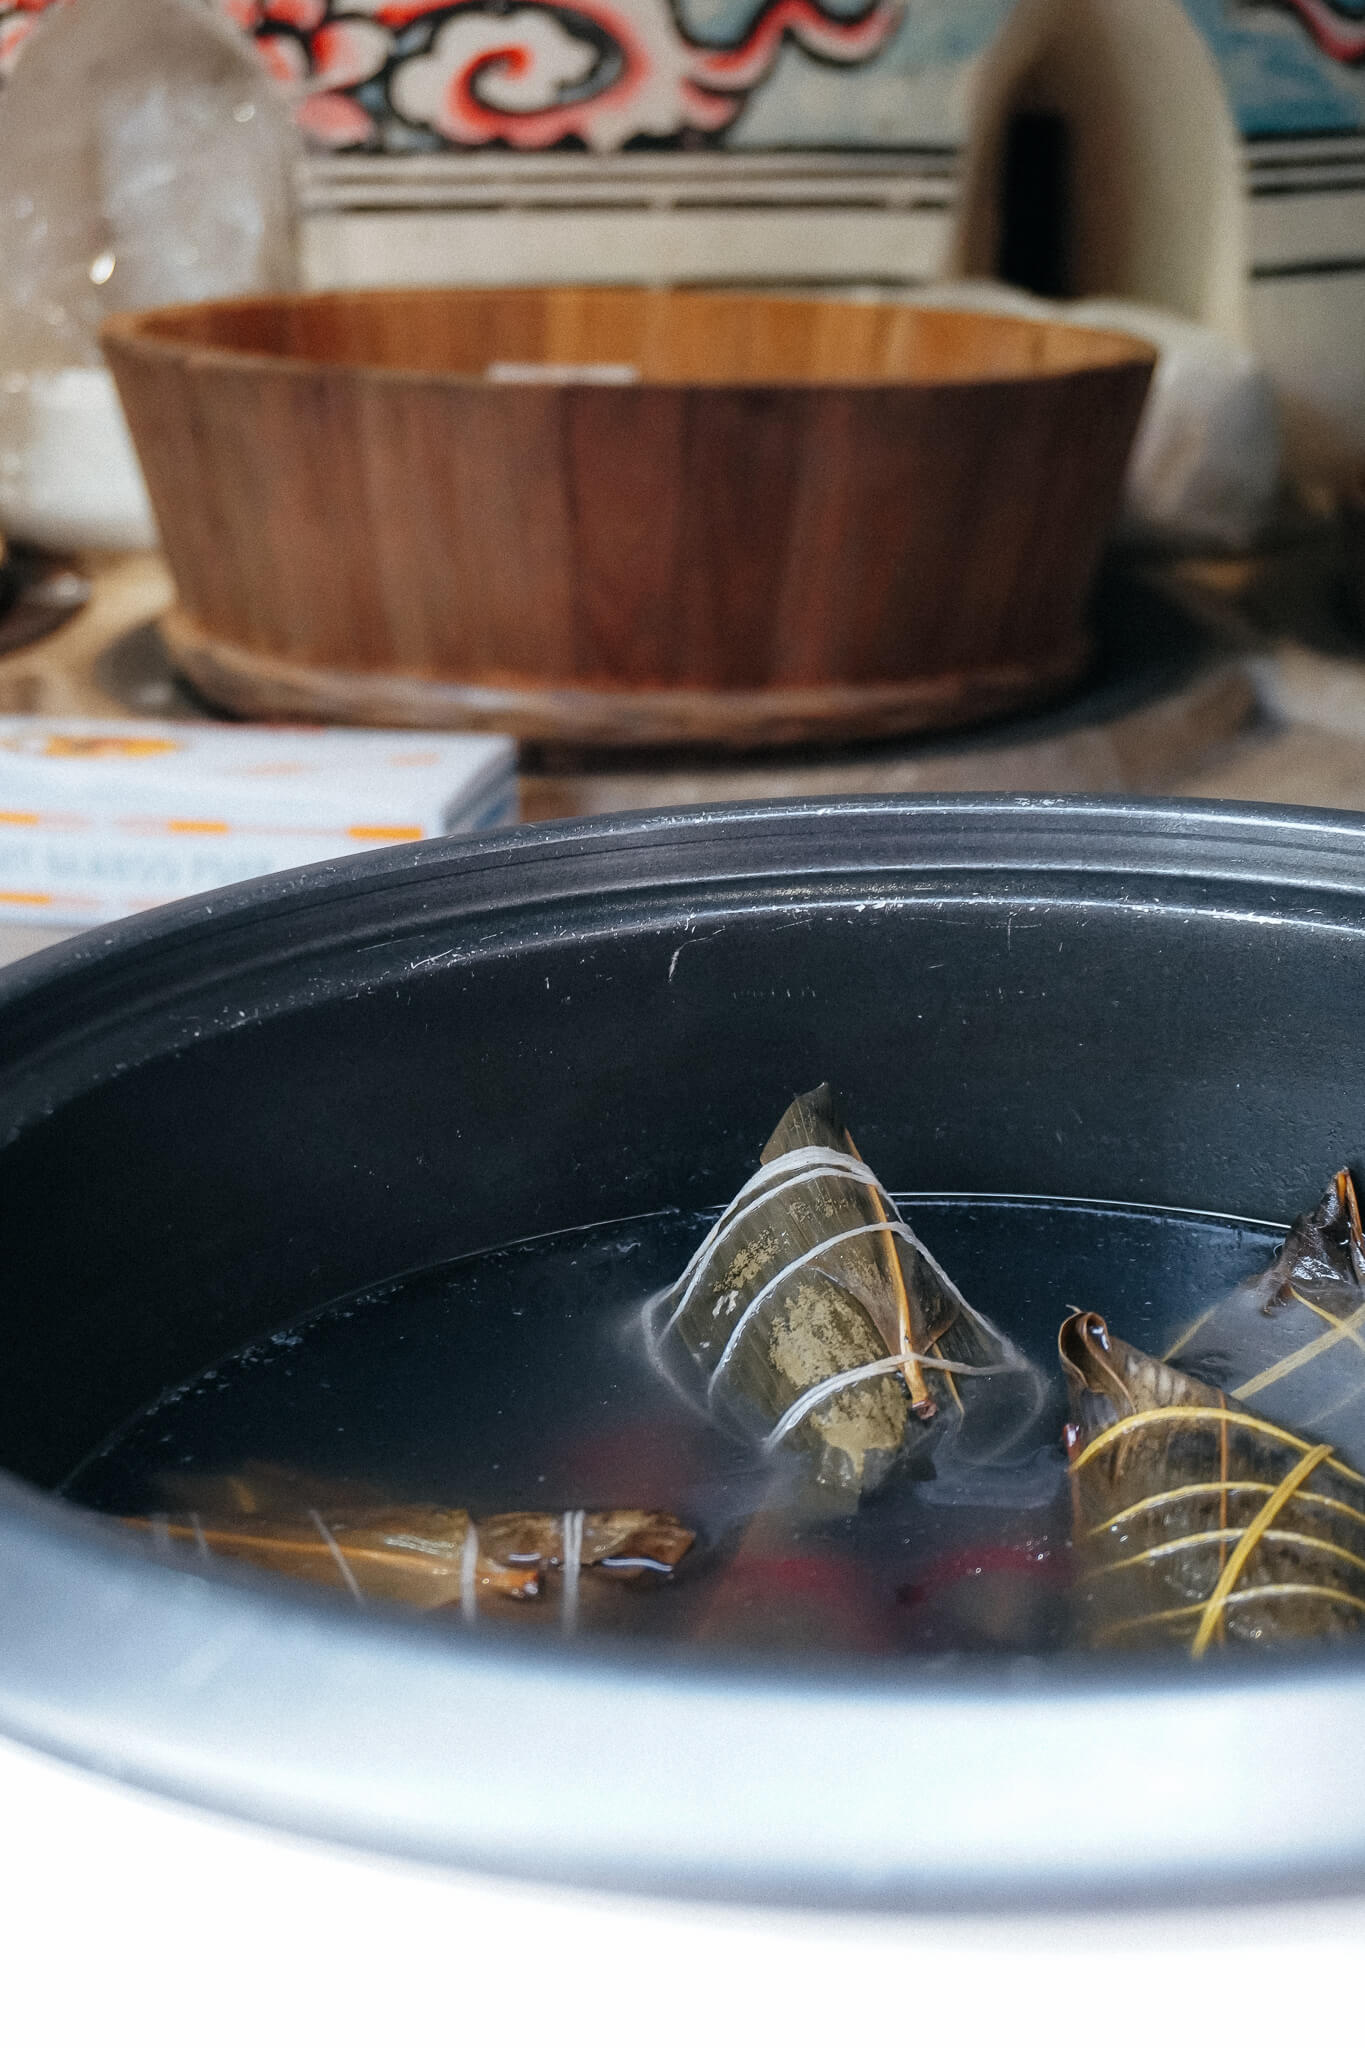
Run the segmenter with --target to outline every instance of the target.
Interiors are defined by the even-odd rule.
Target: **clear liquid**
[[[670,1580],[607,1584],[599,1572],[572,1617],[579,1630],[741,1646],[771,1654],[816,1651],[880,1655],[1049,1651],[1069,1642],[1069,1510],[1060,1437],[1066,1402],[1056,1351],[1056,1330],[1070,1307],[1096,1309],[1133,1343],[1158,1354],[1207,1306],[1268,1261],[1283,1233],[1270,1226],[1149,1210],[1017,1197],[900,1197],[902,1212],[970,1301],[1055,1376],[1054,1399],[1005,1472],[986,1470],[966,1481],[902,1474],[853,1514],[829,1519],[793,1486],[791,1461],[765,1461],[685,1407],[649,1365],[641,1333],[641,1304],[677,1276],[714,1215],[668,1212],[515,1244],[441,1266],[327,1308],[159,1397],[87,1460],[64,1489],[71,1500],[115,1515],[154,1516],[201,1479],[262,1463],[299,1472],[301,1510],[359,1487],[386,1505],[423,1502],[474,1514],[632,1507],[671,1512],[697,1534],[693,1549]],[[554,1588],[533,1614],[492,1598],[481,1603],[478,1624],[536,1626],[556,1619]]]

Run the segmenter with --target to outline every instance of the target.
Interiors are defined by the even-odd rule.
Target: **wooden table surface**
[[[521,777],[522,815],[534,820],[656,805],[796,796],[985,789],[1237,798],[1365,810],[1365,637],[1350,619],[1322,550],[1291,549],[1272,560],[1190,563],[1164,573],[1166,595],[1176,592],[1194,622],[1187,673],[1152,690],[1111,683],[1062,712],[938,741],[716,763],[687,759],[528,758]],[[169,673],[150,626],[174,596],[166,565],[157,555],[128,555],[79,563],[92,582],[89,602],[55,632],[0,658],[0,710],[91,716],[197,715]],[[44,927],[0,925],[0,964],[62,935]]]

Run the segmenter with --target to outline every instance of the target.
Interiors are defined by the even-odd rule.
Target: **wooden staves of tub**
[[[527,289],[352,292],[203,304],[121,316],[104,337],[180,592],[167,629],[177,660],[209,698],[240,713],[394,725],[494,726],[531,739],[589,744],[748,747],[908,732],[974,721],[1059,692],[1085,662],[1085,608],[1151,373],[1153,351],[1126,336],[969,312],[687,291]]]

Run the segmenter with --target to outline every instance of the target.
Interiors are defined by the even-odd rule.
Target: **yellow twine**
[[[1199,1315],[1172,1343],[1162,1355],[1160,1363],[1168,1363],[1179,1354],[1190,1340],[1211,1318],[1220,1304],[1215,1303]]]
[[[1223,1604],[1228,1607],[1283,1597],[1299,1597],[1331,1600],[1365,1613],[1365,1600],[1336,1588],[1296,1582],[1282,1582],[1231,1592]],[[1097,1644],[1115,1636],[1145,1627],[1174,1622],[1189,1622],[1204,1611],[1203,1603],[1130,1617],[1110,1624],[1097,1631],[1094,1639]]]
[[[1219,1528],[1193,1532],[1153,1546],[1139,1553],[1112,1560],[1083,1574],[1083,1583],[1193,1549],[1226,1542],[1248,1532],[1241,1529]],[[1361,1572],[1365,1572],[1365,1557],[1330,1541],[1307,1532],[1270,1528],[1262,1531],[1261,1541],[1271,1540],[1295,1544],[1333,1557]]]
[[[1191,1647],[1191,1657],[1196,1660],[1202,1658],[1227,1600],[1265,1530],[1311,1472],[1331,1456],[1332,1445],[1318,1444],[1310,1448],[1268,1498],[1238,1542],[1207,1603]]]
[[[1296,1289],[1290,1289],[1292,1298],[1333,1328],[1343,1337],[1348,1337],[1358,1350],[1365,1352],[1365,1338],[1357,1327],[1360,1311],[1353,1312],[1353,1316],[1343,1319],[1321,1304],[1312,1301]]]
[[[1221,1422],[1285,1445],[1301,1452],[1325,1447],[1310,1445],[1307,1440],[1251,1414],[1231,1414],[1226,1409],[1187,1406],[1147,1409],[1125,1417],[1108,1426],[1073,1458],[1071,1468],[1074,1473],[1115,1442],[1141,1429],[1156,1424],[1171,1425],[1194,1421]],[[1330,1454],[1332,1447],[1326,1446],[1325,1468],[1365,1489],[1365,1477]]]
[[[1315,1339],[1233,1390],[1235,1399],[1248,1399],[1281,1380],[1300,1367],[1333,1348],[1346,1337],[1360,1343],[1357,1333],[1365,1319],[1365,1303],[1345,1320],[1337,1318],[1293,1290],[1294,1298],[1332,1326]]]
[[[902,1361],[902,1375],[913,1406],[934,1408],[921,1368],[921,1359],[915,1346],[910,1305],[896,1239],[890,1227],[891,1218],[876,1181],[869,1184],[868,1193],[877,1219],[887,1226],[884,1241],[897,1317],[899,1343],[898,1348]],[[845,1129],[844,1140],[855,1160],[865,1164],[849,1132]],[[962,1405],[951,1379],[949,1384],[960,1409]]]
[[[1085,1540],[1093,1539],[1140,1515],[1200,1497],[1241,1492],[1269,1494],[1274,1490],[1269,1482],[1249,1480],[1231,1480],[1191,1483],[1156,1494],[1119,1511],[1084,1531]],[[1300,1492],[1299,1499],[1302,1504],[1334,1511],[1365,1527],[1365,1513],[1338,1498],[1314,1492]]]

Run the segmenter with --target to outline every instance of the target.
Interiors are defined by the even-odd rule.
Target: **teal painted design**
[[[958,146],[964,137],[971,68],[991,43],[1011,11],[1013,0],[912,0],[896,35],[877,61],[843,73],[810,62],[788,46],[763,93],[755,94],[726,137],[731,147],[776,148],[841,145],[868,148]],[[690,0],[693,6],[734,8],[734,0]]]
[[[726,137],[731,147],[951,145],[963,139],[970,68],[982,56],[1011,11],[1014,0],[911,0],[900,31],[878,60],[838,75],[788,47],[762,92],[755,94]],[[1365,30],[1365,0],[1181,0],[1218,63],[1238,125],[1249,138],[1365,130],[1365,62],[1342,62],[1312,31],[1330,38],[1332,21],[1340,22],[1341,46],[1352,48]],[[753,12],[752,0],[686,0],[682,15],[693,35],[725,37],[740,33]]]
[[[1244,0],[1181,0],[1209,43],[1221,70],[1238,124],[1247,136],[1306,134],[1365,128],[1365,67],[1341,63],[1315,40],[1306,18],[1291,4],[1244,4]],[[1320,15],[1335,11],[1344,26],[1360,25],[1361,10],[1340,5],[1328,10],[1325,0]]]

